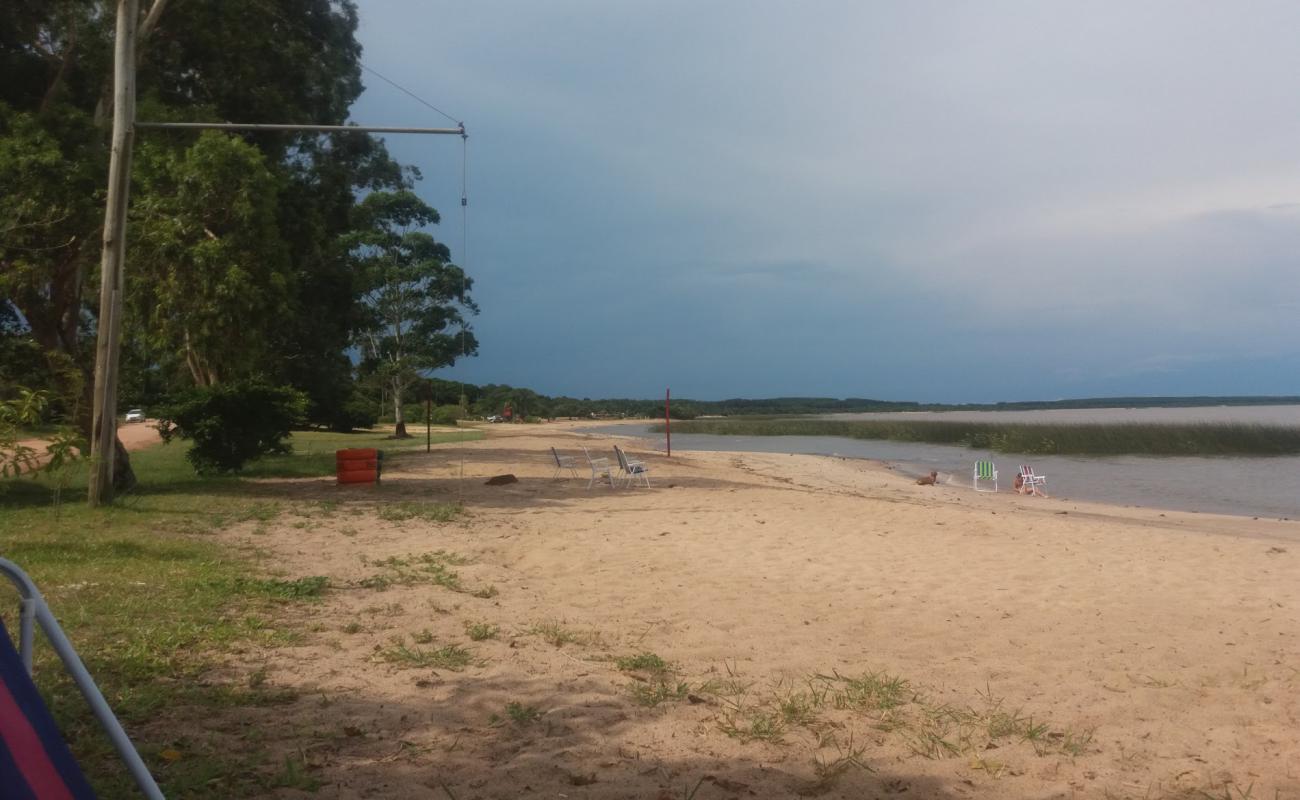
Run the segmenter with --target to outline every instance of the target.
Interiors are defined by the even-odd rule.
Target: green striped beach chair
[[[980,460],[975,462],[973,477],[973,487],[975,491],[994,492],[998,492],[998,483],[997,485],[998,474],[993,461]],[[980,483],[981,481],[992,482],[993,488],[991,489],[985,488],[981,489]]]

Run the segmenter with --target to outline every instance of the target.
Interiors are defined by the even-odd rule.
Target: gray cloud
[[[1293,114],[1300,55],[1290,40],[1300,14],[1294,4],[1101,3],[1075,7],[1034,2],[950,3],[435,3],[378,0],[361,4],[366,61],[463,117],[471,130],[472,192],[469,268],[479,281],[481,357],[451,373],[582,395],[655,394],[666,384],[695,396],[810,393],[966,400],[1148,392],[1297,392],[1300,218],[1299,117]],[[390,146],[429,177],[422,191],[444,212],[456,207],[456,159],[452,147],[392,138]],[[421,122],[427,112],[379,83],[365,95],[354,116],[377,122]],[[441,234],[459,251],[453,212]]]

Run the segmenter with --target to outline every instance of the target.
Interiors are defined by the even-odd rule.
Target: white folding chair
[[[553,479],[559,478],[564,470],[568,470],[574,478],[578,478],[577,467],[577,462],[575,457],[566,455],[560,455],[556,449],[552,446],[551,450],[555,461],[555,469],[553,473]]]
[[[599,458],[593,459],[584,445],[583,450],[589,464],[591,471],[591,476],[587,488],[590,489],[594,484],[598,477],[604,478],[608,479],[610,487],[614,487],[613,469],[608,458]]]
[[[637,478],[643,480],[646,487],[650,487],[648,475],[648,468],[644,462],[629,458],[620,447],[614,445],[614,450],[625,479],[625,485],[629,485]]]
[[[1022,485],[1027,493],[1040,496],[1047,496],[1045,492],[1039,487],[1045,487],[1046,483],[1046,476],[1035,474],[1033,468],[1028,465],[1021,465],[1019,468],[1019,473],[1022,480]]]

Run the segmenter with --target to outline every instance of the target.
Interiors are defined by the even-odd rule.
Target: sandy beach
[[[732,453],[656,453],[634,439],[622,443],[649,466],[652,488],[592,487],[580,447],[610,458],[615,438],[583,435],[561,424],[487,427],[488,438],[397,459],[379,487],[337,487],[332,480],[267,480],[256,486],[282,510],[273,520],[250,521],[221,534],[231,546],[255,549],[286,578],[325,574],[333,587],[320,602],[291,611],[308,635],[293,647],[241,653],[226,676],[293,691],[296,699],[249,716],[216,716],[193,736],[192,747],[262,747],[273,762],[300,755],[321,782],[316,798],[682,798],[799,797],[1025,798],[1298,797],[1300,788],[1300,523],[1143,510],[925,486],[872,463],[823,457]],[[419,510],[430,501],[464,503],[465,512],[451,522],[424,518]],[[580,459],[580,477],[552,478],[551,446]],[[468,650],[468,665],[420,666],[444,647]],[[502,487],[483,482],[505,472],[520,480]]]

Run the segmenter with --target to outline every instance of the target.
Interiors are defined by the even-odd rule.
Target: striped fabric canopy
[[[16,800],[73,800],[92,799],[96,796],[72,756],[12,643],[4,624],[0,620],[0,797]]]

